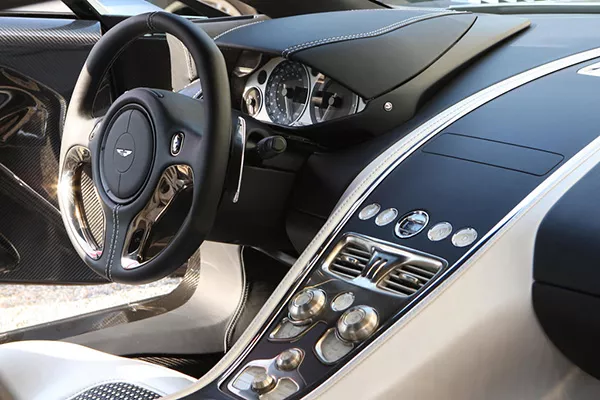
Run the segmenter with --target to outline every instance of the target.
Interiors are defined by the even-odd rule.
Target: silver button
[[[394,221],[398,215],[398,211],[394,208],[390,208],[383,211],[376,217],[375,221],[376,225],[380,226],[384,226]]]
[[[306,288],[294,296],[288,307],[289,315],[293,321],[300,322],[310,323],[311,318],[319,314],[326,304],[326,295],[323,290],[314,288]]]
[[[265,393],[269,391],[275,387],[276,381],[274,377],[267,373],[267,371],[263,369],[263,371],[261,371],[255,375],[253,380],[251,384],[251,389],[256,392],[260,394]]]
[[[286,371],[290,371],[295,370],[299,366],[302,361],[303,357],[303,352],[299,349],[293,348],[284,351],[277,356],[276,361],[276,366],[279,370]]]
[[[335,311],[343,311],[350,307],[354,303],[355,295],[351,292],[347,292],[339,295],[333,300],[331,304],[331,308]]]
[[[365,207],[360,211],[359,215],[359,219],[363,220],[367,220],[373,217],[380,211],[381,207],[378,203],[374,203]]]
[[[440,222],[432,227],[428,232],[427,236],[428,236],[429,240],[434,241],[434,242],[443,240],[447,238],[452,232],[453,228],[451,224],[447,222]]]
[[[360,305],[347,310],[339,319],[337,323],[337,330],[340,338],[348,342],[359,342],[367,338],[377,329],[379,322],[379,318],[377,312],[371,307],[363,305]]]
[[[404,239],[412,237],[416,235],[422,231],[427,225],[429,221],[429,215],[424,211],[420,210],[416,210],[409,213],[402,217],[395,227],[395,233],[399,238]]]
[[[476,230],[472,228],[465,228],[456,232],[453,236],[451,240],[453,245],[457,247],[465,247],[470,245],[476,240],[478,235]]]

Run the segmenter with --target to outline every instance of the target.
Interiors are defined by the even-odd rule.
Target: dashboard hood
[[[277,19],[259,21],[229,30],[215,38],[220,47],[240,48],[283,57],[303,63],[329,76],[367,100],[378,97],[410,82],[421,76],[426,77],[408,97],[418,98],[438,81],[484,51],[528,26],[530,22],[521,18],[488,16],[442,9],[400,8],[396,9],[362,10],[303,15]],[[435,66],[435,73],[431,74],[431,68]]]

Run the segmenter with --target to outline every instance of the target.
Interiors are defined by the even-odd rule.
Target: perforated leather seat
[[[192,384],[195,379],[170,369],[140,361],[115,356],[75,344],[46,341],[25,341],[0,345],[0,400],[106,400],[110,399],[147,400],[156,399],[176,392]]]

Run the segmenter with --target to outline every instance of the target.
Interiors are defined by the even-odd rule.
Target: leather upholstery
[[[119,382],[127,383],[148,392],[152,392],[162,396],[174,393],[192,384],[195,379],[175,371],[141,361],[114,356],[71,343],[43,341],[25,341],[5,344],[0,347],[0,399],[5,400],[63,400],[75,398],[89,390],[104,384]]]

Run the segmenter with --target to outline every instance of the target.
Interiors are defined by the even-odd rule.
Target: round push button
[[[453,228],[451,224],[447,222],[442,222],[435,225],[429,230],[427,235],[430,240],[435,242],[443,240],[447,238],[452,232]]]
[[[359,214],[359,219],[363,220],[367,220],[373,217],[380,211],[381,207],[380,205],[376,203],[371,203],[373,204],[368,205],[361,210]]]
[[[476,230],[472,228],[465,228],[456,232],[453,236],[451,241],[454,246],[459,247],[465,247],[470,245],[477,239],[478,235]]]
[[[380,226],[384,226],[387,225],[395,220],[398,215],[398,210],[394,208],[388,208],[380,213],[376,218],[375,221],[376,225]]]

